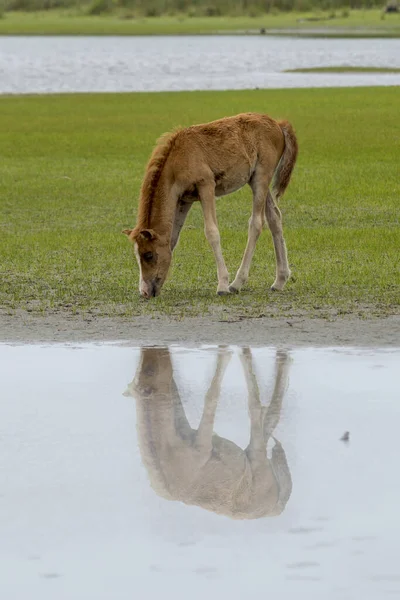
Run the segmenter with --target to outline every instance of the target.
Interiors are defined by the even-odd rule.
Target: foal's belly
[[[238,190],[244,186],[248,181],[249,180],[245,179],[241,181],[237,181],[233,183],[230,182],[226,184],[220,184],[216,185],[215,190],[215,196],[218,197],[224,196],[234,192]]]
[[[251,176],[251,169],[250,165],[246,165],[246,167],[231,169],[225,173],[216,174],[215,179],[215,195],[218,197],[226,195],[234,192],[241,188],[248,183]]]

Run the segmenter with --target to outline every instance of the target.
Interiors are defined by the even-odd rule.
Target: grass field
[[[294,12],[263,15],[252,17],[241,16],[235,17],[226,16],[220,17],[189,17],[184,15],[171,17],[166,16],[147,18],[128,18],[130,13],[118,12],[102,16],[88,16],[77,11],[55,10],[40,12],[6,12],[0,20],[0,34],[23,34],[38,35],[42,34],[87,35],[149,35],[234,33],[259,32],[262,27],[267,33],[277,30],[283,33],[294,35],[305,33],[315,36],[358,37],[400,37],[400,14],[386,15],[383,20],[381,10],[351,10],[348,16],[342,16],[342,12],[338,10],[336,18],[330,18],[332,12],[318,13],[302,13]]]
[[[322,316],[347,313],[385,315],[400,311],[400,155],[399,88],[361,88],[357,89],[327,89],[143,94],[0,97],[0,288],[0,306],[11,312],[18,307],[36,311],[60,310],[106,314],[148,314],[155,311],[177,315],[206,313],[211,305],[224,318],[237,313],[249,316],[303,313]],[[259,240],[248,285],[240,295],[217,298],[215,261],[204,237],[201,212],[198,206],[193,209],[176,251],[171,275],[159,298],[149,302],[138,299],[138,272],[132,251],[121,229],[134,224],[138,193],[146,161],[157,136],[179,124],[183,126],[249,110],[260,111],[292,120],[299,136],[300,156],[293,179],[281,203],[290,262],[295,280],[289,283],[282,294],[268,291],[274,277],[274,259],[271,238],[267,230]],[[218,201],[218,215],[225,257],[233,280],[244,250],[251,200],[248,188]]]

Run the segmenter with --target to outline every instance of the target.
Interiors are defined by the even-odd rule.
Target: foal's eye
[[[147,262],[150,262],[153,258],[153,254],[150,250],[149,252],[145,252],[143,255],[143,260]]]

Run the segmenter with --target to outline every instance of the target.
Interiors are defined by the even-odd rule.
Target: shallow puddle
[[[20,600],[156,599],[166,595],[178,599],[227,597],[237,599],[267,594],[281,600],[297,597],[375,600],[400,594],[398,558],[400,488],[397,464],[400,408],[399,378],[400,350],[325,349],[277,350],[270,348],[206,347],[134,348],[114,345],[70,346],[0,346],[0,598]]]

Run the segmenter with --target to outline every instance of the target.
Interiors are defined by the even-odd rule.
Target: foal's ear
[[[123,234],[129,237],[131,234],[133,230],[129,229],[124,229],[123,231],[122,229],[122,234]]]
[[[140,231],[139,235],[144,239],[150,241],[150,240],[154,240],[156,237],[156,233],[151,229],[144,229]]]

